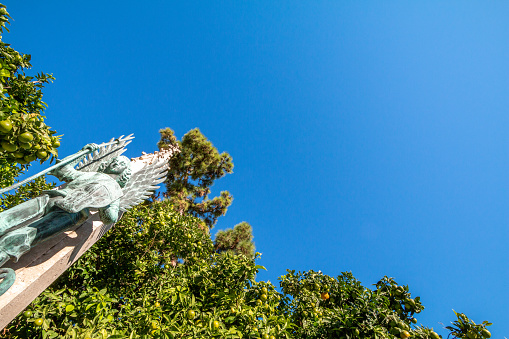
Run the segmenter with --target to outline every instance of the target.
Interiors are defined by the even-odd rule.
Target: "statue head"
[[[124,187],[131,176],[131,163],[129,159],[125,156],[119,156],[114,158],[109,162],[101,164],[98,171],[107,174],[112,174],[117,175],[117,183],[122,187]]]

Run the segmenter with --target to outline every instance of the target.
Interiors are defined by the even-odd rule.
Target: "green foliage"
[[[255,281],[255,274],[262,266],[256,266],[253,260],[242,255],[225,254],[221,255],[214,253],[211,238],[198,226],[202,221],[194,217],[177,213],[167,200],[139,206],[124,215],[123,219],[54,284],[29,306],[30,316],[28,320],[22,313],[7,327],[7,338],[47,337],[70,338],[109,338],[124,337],[141,338],[156,337],[160,338],[193,337],[241,338],[250,333],[254,336],[260,333],[288,337],[288,330],[292,325],[286,317],[278,312],[280,295],[270,283],[259,283]],[[182,263],[174,267],[170,263],[176,255]],[[33,321],[38,318],[44,319],[42,327],[37,327]],[[69,305],[74,308],[68,312],[64,309]]]
[[[23,168],[8,161],[7,161],[5,157],[0,156],[0,188],[4,188],[9,186],[13,184],[18,176],[23,172]]]
[[[491,333],[485,327],[493,325],[487,321],[483,321],[482,324],[476,324],[473,320],[469,319],[466,315],[462,313],[458,313],[454,311],[455,315],[457,316],[457,320],[453,322],[453,326],[445,327],[450,330],[454,338],[480,339],[485,338],[491,338]]]
[[[202,220],[187,214],[181,216],[168,200],[139,205],[124,215],[121,221],[101,239],[72,267],[13,321],[6,327],[5,338],[262,338],[402,338],[439,339],[438,335],[430,328],[414,325],[416,315],[424,309],[418,296],[413,298],[407,286],[400,286],[391,278],[384,277],[373,289],[366,288],[348,272],[334,278],[315,271],[300,272],[290,271],[280,278],[281,293],[269,282],[256,282],[255,277],[259,269],[265,269],[251,258],[229,251],[219,254],[215,252],[211,239],[201,226]],[[475,327],[477,335],[482,335],[489,324],[477,325],[461,314],[452,333],[459,338],[478,338],[467,334]],[[175,257],[181,263],[173,267],[172,262]],[[42,319],[42,325],[37,327],[36,319]]]
[[[253,241],[252,229],[251,225],[246,222],[238,223],[233,229],[220,230],[216,235],[214,246],[215,251],[219,253],[227,252],[231,252],[234,254],[242,254],[253,259],[255,248]]]
[[[228,153],[224,152],[220,154],[212,144],[198,129],[194,129],[185,134],[181,141],[177,140],[171,128],[160,129],[161,139],[158,144],[160,150],[172,147],[177,147],[181,150],[169,160],[170,168],[167,176],[166,193],[169,199],[181,213],[188,213],[194,216],[202,218],[211,229],[219,217],[225,214],[233,199],[228,191],[221,191],[220,196],[209,199],[210,189],[214,182],[228,173],[232,173],[233,167],[232,159]]]
[[[56,149],[60,144],[58,136],[53,136],[56,132],[51,130],[44,122],[45,117],[43,113],[47,105],[42,99],[44,85],[55,79],[51,74],[40,73],[33,76],[26,75],[25,70],[31,68],[31,55],[23,54],[11,48],[9,44],[3,42],[0,35],[0,161],[12,167],[19,163],[21,170],[25,169],[24,165],[39,159],[41,163],[48,159],[59,156]],[[0,4],[0,33],[4,29],[10,17],[4,5]],[[4,181],[10,177],[3,172],[0,175],[0,181]]]

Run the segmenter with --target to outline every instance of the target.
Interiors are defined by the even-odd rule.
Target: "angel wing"
[[[90,154],[84,159],[79,163],[76,169],[83,172],[97,172],[100,165],[104,162],[108,162],[112,159],[123,154],[126,150],[125,146],[126,146],[134,139],[133,134],[131,134],[125,137],[123,135],[116,139],[112,138],[110,141],[118,140],[118,143],[102,147],[96,151]]]
[[[124,188],[122,189],[123,195],[120,199],[120,210],[124,212],[131,208],[131,207],[140,203],[150,197],[152,192],[159,188],[157,185],[165,181],[168,168],[168,160],[163,158],[147,164],[138,171],[134,172]]]

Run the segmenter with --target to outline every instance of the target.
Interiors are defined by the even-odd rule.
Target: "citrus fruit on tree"
[[[41,159],[46,159],[48,155],[46,151],[42,150],[38,150],[40,151],[36,151],[38,152],[36,153],[38,158]]]
[[[433,339],[440,339],[440,337],[437,333],[433,331],[432,333],[431,331],[430,337]]]
[[[34,321],[34,325],[38,327],[42,326],[43,322],[43,319],[41,318],[39,318]]]
[[[151,325],[152,330],[155,330],[159,328],[159,325],[157,321],[153,321],[152,320]]]
[[[481,335],[485,338],[489,338],[491,337],[491,333],[486,329],[484,329],[481,331]]]
[[[28,161],[26,162],[31,162],[35,160],[36,160],[36,156],[34,155],[26,155],[25,157],[24,155],[24,160]]]
[[[53,142],[52,145],[55,149],[56,148],[60,147],[60,142],[57,140]]]
[[[27,317],[27,319],[32,317],[32,311],[28,311],[30,310],[26,311],[23,313],[23,315],[26,319]]]
[[[28,150],[32,148],[32,145],[29,143],[22,143],[20,144],[21,148],[22,148],[26,150]]]
[[[262,294],[267,294],[268,292],[267,288],[265,287],[264,286],[261,290]]]
[[[404,339],[410,337],[410,333],[408,331],[404,330],[400,332],[400,338]]]
[[[219,321],[215,320],[217,321],[213,321],[212,326],[214,329],[218,329],[220,325]]]
[[[329,294],[327,293],[321,293],[320,296],[322,300],[326,300],[330,298]]]
[[[266,294],[262,294],[260,297],[260,298],[262,301],[266,301],[268,297],[267,296]]]
[[[414,308],[415,306],[415,302],[414,300],[409,298],[410,299],[406,299],[405,302],[405,306],[409,308]]]
[[[0,121],[0,131],[4,133],[8,133],[12,128],[12,123],[8,120],[2,120],[4,121]]]
[[[194,319],[196,315],[195,312],[196,311],[190,310],[187,313],[187,318],[190,320]]]
[[[1,145],[4,150],[8,152],[13,152],[17,150],[17,146],[6,141],[2,141],[4,142],[1,142]]]
[[[32,141],[34,137],[33,136],[30,132],[24,132],[18,136],[18,140],[23,143],[27,143]]]

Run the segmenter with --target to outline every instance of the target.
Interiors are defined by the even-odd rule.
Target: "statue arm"
[[[87,155],[97,150],[100,147],[96,144],[92,143],[84,146],[80,151],[89,151],[89,152],[78,157],[74,159],[75,156],[77,153],[69,156],[62,159],[57,160],[57,163],[65,162],[72,158],[73,160],[66,164],[56,169],[55,169],[48,173],[58,177],[62,172],[68,173],[72,173],[71,175],[73,179],[77,176],[79,172],[74,169],[74,166],[84,159]]]

